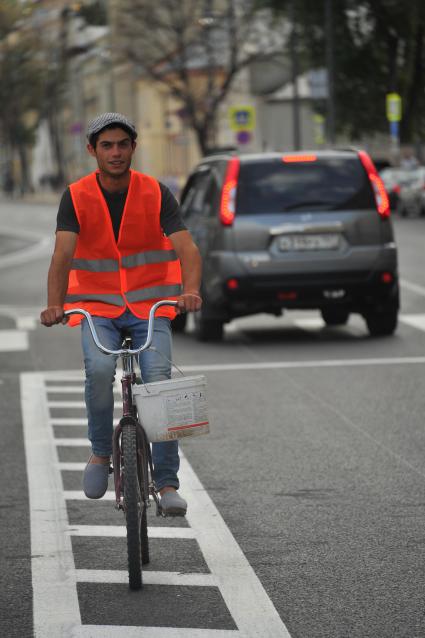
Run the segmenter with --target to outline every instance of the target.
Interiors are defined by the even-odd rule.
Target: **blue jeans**
[[[82,344],[86,372],[85,397],[88,419],[88,437],[91,442],[93,454],[106,457],[112,453],[113,412],[114,403],[113,389],[116,367],[116,357],[102,353],[94,344],[86,319],[82,323]],[[164,380],[171,377],[171,365],[167,359],[171,361],[171,323],[168,318],[156,317],[154,325],[153,346],[165,356],[160,356],[157,352],[150,350],[141,353],[139,360],[143,381],[148,382]],[[125,329],[131,333],[133,347],[139,347],[146,339],[148,321],[137,318],[128,309],[117,318],[113,319],[94,316],[93,320],[101,343],[111,350],[120,349],[122,343],[121,330]],[[166,486],[179,487],[177,475],[179,464],[178,441],[152,443],[152,456],[154,468],[154,478],[157,489],[161,489]]]

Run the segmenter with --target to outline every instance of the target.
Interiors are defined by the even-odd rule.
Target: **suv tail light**
[[[297,163],[314,162],[317,160],[317,156],[313,154],[300,154],[296,155],[284,155],[281,160],[285,163]]]
[[[384,185],[382,180],[378,174],[376,168],[368,154],[364,151],[358,151],[359,157],[365,169],[372,186],[375,198],[377,210],[382,219],[390,217],[390,210],[389,199]]]
[[[232,225],[235,217],[236,195],[240,164],[240,160],[237,158],[232,158],[228,164],[223,185],[221,197],[220,211],[219,215],[221,223],[226,226]]]

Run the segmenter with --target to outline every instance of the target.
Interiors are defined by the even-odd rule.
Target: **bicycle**
[[[134,357],[149,348],[152,343],[155,311],[163,305],[176,306],[177,301],[163,300],[154,304],[149,313],[147,337],[145,343],[137,349],[132,349],[131,337],[125,336],[123,340],[123,347],[118,350],[110,350],[100,343],[90,312],[78,308],[66,311],[64,315],[81,314],[86,318],[94,343],[103,353],[120,357],[122,361],[123,375],[121,379],[123,408],[123,415],[113,432],[113,448],[112,459],[116,501],[116,509],[123,510],[126,520],[129,586],[133,591],[142,588],[142,565],[149,563],[149,545],[147,525],[147,509],[150,505],[150,494],[157,505],[157,515],[163,515],[153,480],[153,468],[149,441],[145,431],[137,418],[137,407],[133,398],[132,385],[137,382],[134,367]]]

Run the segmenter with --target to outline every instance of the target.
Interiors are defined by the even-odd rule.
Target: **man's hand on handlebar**
[[[40,315],[40,320],[42,324],[48,327],[61,323],[65,323],[69,320],[64,316],[64,310],[62,306],[50,306],[42,311]]]
[[[185,292],[177,298],[177,303],[176,310],[179,315],[186,312],[194,312],[200,310],[202,303],[202,299],[199,294],[200,293],[193,291],[195,292]]]

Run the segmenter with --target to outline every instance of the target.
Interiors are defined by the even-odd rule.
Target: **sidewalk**
[[[29,204],[44,205],[42,204],[50,205],[54,205],[59,206],[60,199],[62,195],[62,191],[58,192],[44,191],[38,191],[40,192],[28,193],[21,196],[11,197],[7,197],[4,193],[0,193],[0,204],[4,203],[15,204]]]

